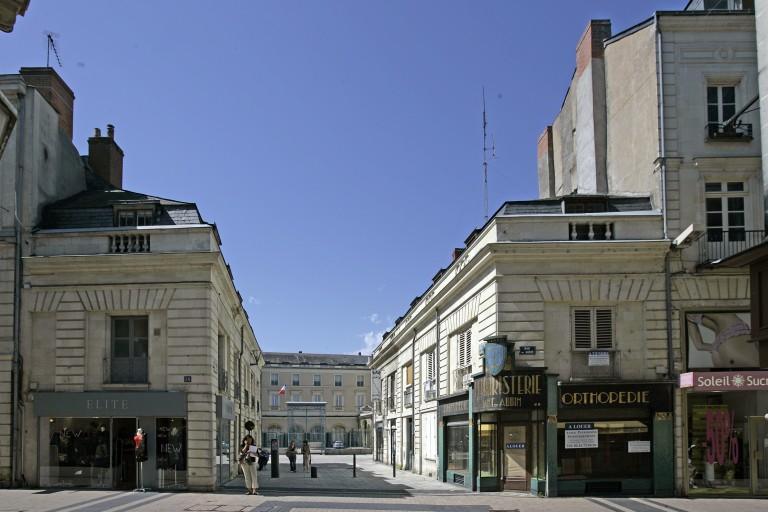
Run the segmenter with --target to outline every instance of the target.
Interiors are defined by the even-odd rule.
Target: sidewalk
[[[440,482],[435,479],[405,471],[398,471],[393,480],[391,466],[373,462],[370,455],[357,456],[357,464],[356,477],[353,477],[353,455],[313,455],[313,466],[317,468],[318,478],[310,478],[310,473],[302,470],[300,456],[297,462],[297,473],[289,472],[289,465],[285,457],[280,458],[280,478],[271,478],[271,465],[267,465],[262,471],[258,472],[260,491],[267,496],[303,494],[342,496],[370,495],[401,496],[409,496],[419,494],[468,494],[466,488]],[[245,492],[244,479],[240,476],[223,487],[227,490]]]

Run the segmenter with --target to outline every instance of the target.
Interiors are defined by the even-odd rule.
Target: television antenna
[[[483,134],[483,190],[484,212],[484,218],[486,222],[489,218],[488,203],[488,151],[490,150],[492,159],[496,159],[495,148],[495,138],[493,134],[491,135],[492,143],[490,149],[487,145],[487,115],[485,95],[485,90],[483,86],[482,91],[482,96],[483,110],[482,114]]]
[[[59,37],[59,35],[55,33],[50,31],[43,32],[46,36],[47,44],[46,67],[50,67],[50,62],[51,50],[53,53],[59,66],[59,67],[63,67],[58,52],[55,41],[55,39]]]

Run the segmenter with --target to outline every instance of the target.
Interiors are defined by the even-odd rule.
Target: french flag
[[[280,389],[278,393],[280,395],[285,395],[286,393],[286,385],[284,384]]]

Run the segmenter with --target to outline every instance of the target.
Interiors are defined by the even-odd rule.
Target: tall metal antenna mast
[[[50,55],[52,49],[58,63],[59,67],[63,67],[53,38],[53,33],[49,32],[46,34],[47,38],[47,50],[46,63],[46,67],[50,67]]]
[[[488,205],[488,164],[487,153],[488,149],[487,144],[487,117],[485,95],[485,91],[483,86],[482,91],[483,113],[482,112],[483,133],[483,190],[484,212],[484,218],[486,222],[489,218]],[[495,155],[495,141],[493,145],[494,157]]]

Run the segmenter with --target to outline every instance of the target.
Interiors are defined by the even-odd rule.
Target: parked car
[[[338,440],[333,442],[333,446],[331,446],[335,449],[342,449],[345,447],[343,441]]]

